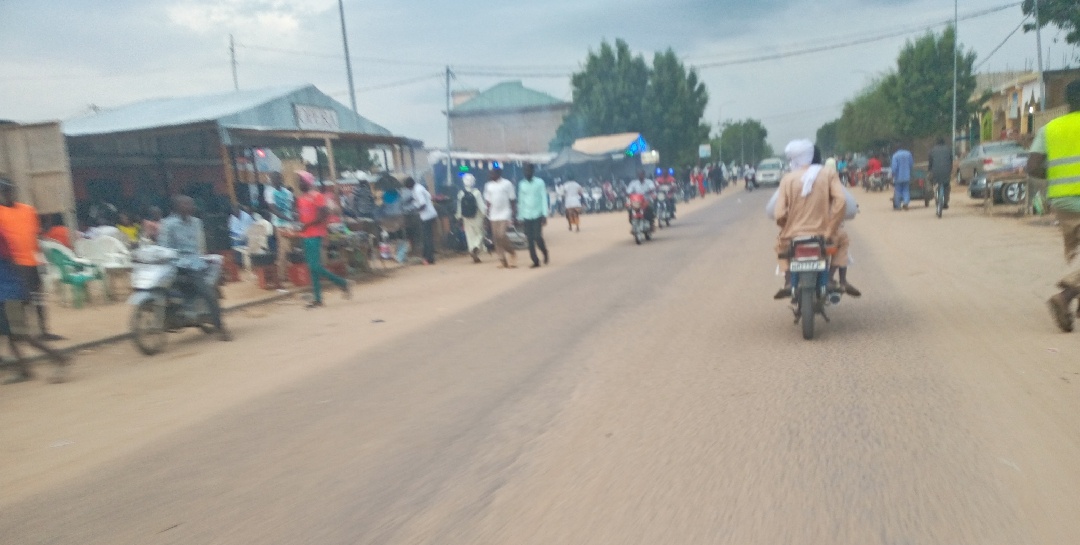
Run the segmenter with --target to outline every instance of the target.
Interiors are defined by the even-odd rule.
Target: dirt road
[[[775,230],[762,216],[768,192],[737,193],[684,207],[675,227],[635,248],[621,216],[586,217],[581,235],[567,234],[556,220],[548,230],[554,263],[540,271],[500,271],[455,260],[408,271],[313,313],[288,304],[234,318],[237,342],[222,345],[191,335],[172,345],[164,358],[143,359],[124,344],[81,356],[73,382],[53,387],[39,383],[0,388],[0,543],[521,544],[583,543],[699,544],[1068,544],[1080,542],[1080,365],[1077,337],[1055,333],[1043,304],[1062,266],[1055,232],[975,215],[961,198],[941,221],[924,209],[894,214],[881,196],[861,197],[864,213],[848,226],[856,248],[852,279],[866,296],[845,300],[814,342],[803,342],[786,306],[770,299],[778,284],[770,251]]]

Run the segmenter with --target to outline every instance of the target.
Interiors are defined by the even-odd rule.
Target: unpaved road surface
[[[293,304],[254,309],[232,319],[238,340],[225,344],[185,334],[162,357],[144,359],[124,344],[81,355],[70,384],[0,386],[0,543],[113,544],[972,544],[1074,544],[1080,542],[1080,362],[1077,337],[1055,333],[1043,302],[1063,267],[1054,230],[975,214],[962,196],[942,221],[923,209],[894,214],[880,195],[860,195],[864,213],[848,226],[854,241],[852,280],[866,296],[844,301],[813,342],[803,341],[785,304],[769,299],[778,285],[771,250],[775,229],[761,214],[768,192],[738,193],[685,206],[674,228],[635,248],[619,215],[586,218],[582,234],[568,234],[556,219],[548,230],[554,263],[545,269],[504,271],[451,259],[360,288],[353,302],[330,296],[328,308],[308,313]]]

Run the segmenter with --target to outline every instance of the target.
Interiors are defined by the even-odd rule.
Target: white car
[[[756,182],[758,186],[769,185],[774,185],[778,186],[785,171],[783,160],[776,158],[770,158],[760,162],[756,170]]]

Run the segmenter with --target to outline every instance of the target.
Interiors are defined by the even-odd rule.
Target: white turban
[[[471,174],[466,173],[462,177],[463,184],[466,189],[471,189],[475,187],[476,182],[475,177]]]
[[[785,154],[788,158],[791,169],[796,170],[809,167],[802,177],[803,186],[801,194],[804,197],[810,194],[815,180],[822,169],[822,165],[811,165],[814,154],[814,145],[811,141],[804,139],[791,141],[785,148]]]

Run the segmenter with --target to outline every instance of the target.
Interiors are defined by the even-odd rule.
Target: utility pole
[[[1039,0],[1034,0],[1034,14],[1036,22],[1036,36],[1038,53],[1037,57],[1038,67],[1038,79],[1040,98],[1040,111],[1045,111],[1046,105],[1044,74],[1043,73],[1043,57],[1041,35],[1041,22],[1039,14]]]
[[[739,132],[740,132],[740,149],[741,147],[740,154],[741,164],[744,165],[746,164],[745,159],[745,143],[744,134],[745,124],[741,124]]]
[[[451,81],[453,74],[448,64],[445,69],[445,83],[446,119],[447,164],[446,177],[446,187],[452,187],[452,173],[451,169],[452,165],[451,154],[452,147],[451,124]]]
[[[343,0],[338,0],[341,27],[347,76],[351,102],[352,110],[356,113],[358,113],[356,100],[356,96],[351,65],[351,60],[347,38]]]
[[[229,36],[229,46],[233,81],[234,83],[234,90],[239,90],[238,79],[237,65],[235,45],[234,37],[231,33]]]
[[[952,54],[954,62],[953,76],[952,109],[952,115],[951,136],[952,134],[951,149],[954,157],[957,155],[957,135],[958,97],[957,98],[958,89],[958,0],[954,0],[954,23],[953,27],[954,33],[954,45]]]

